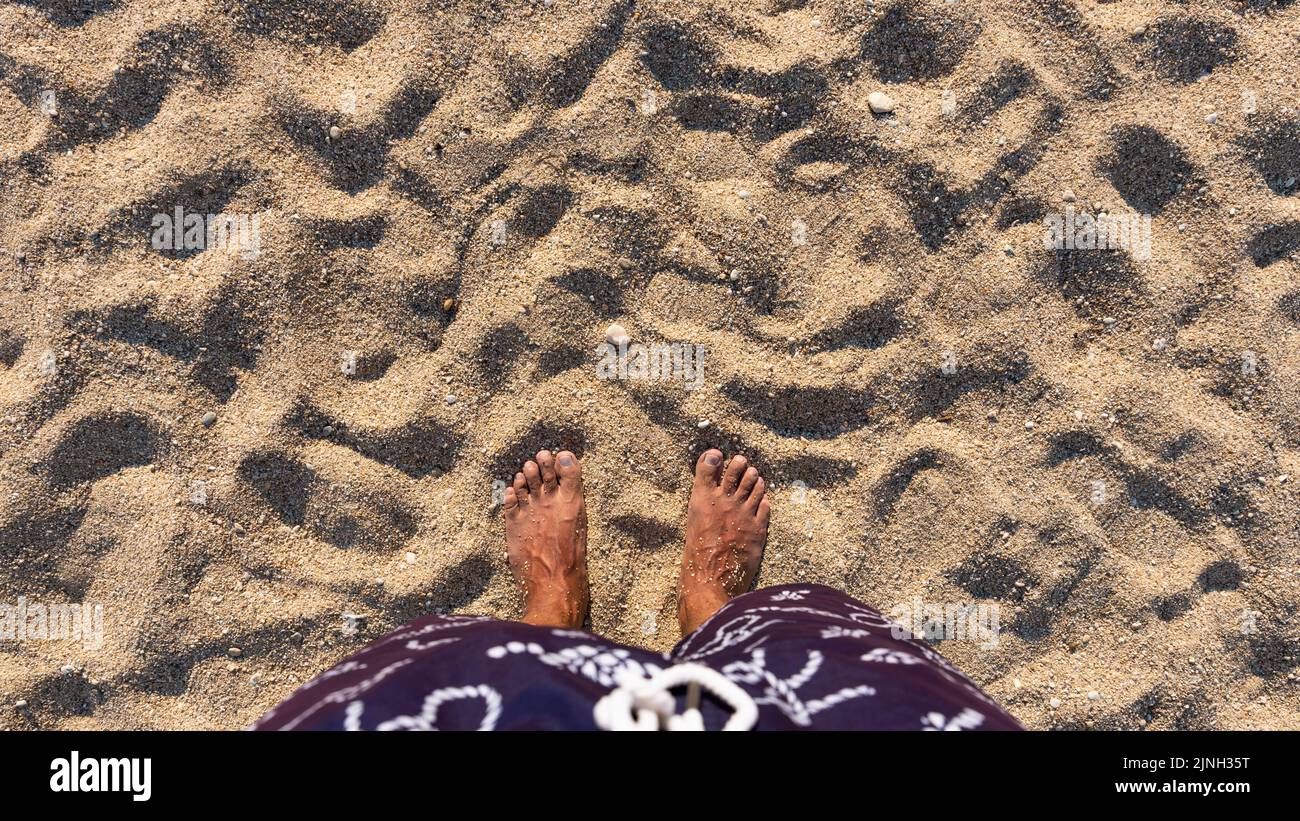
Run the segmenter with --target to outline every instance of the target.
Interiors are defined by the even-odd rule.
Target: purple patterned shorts
[[[474,616],[427,616],[379,639],[298,690],[256,723],[256,730],[598,730],[593,711],[595,704],[628,679],[648,678],[675,664],[692,662],[708,666],[744,691],[757,707],[757,730],[1019,730],[1020,724],[924,641],[894,635],[897,626],[878,612],[831,588],[811,583],[764,588],[733,599],[667,655],[613,643],[585,631],[549,628]],[[706,692],[698,708],[706,729],[719,729],[732,713],[731,707]],[[686,694],[674,692],[678,712],[684,708]]]

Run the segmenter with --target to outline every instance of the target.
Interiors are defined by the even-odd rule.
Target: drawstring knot
[[[624,674],[617,687],[599,700],[593,711],[595,722],[602,730],[615,731],[704,731],[703,720],[698,705],[700,688],[706,689],[732,709],[732,714],[723,727],[723,731],[742,731],[751,729],[757,721],[757,705],[747,693],[730,680],[710,667],[694,663],[683,663],[665,669],[648,678],[630,671]],[[675,713],[676,703],[670,691],[685,684],[689,687],[686,711],[680,714]]]

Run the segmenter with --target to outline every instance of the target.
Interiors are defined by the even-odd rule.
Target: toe
[[[743,499],[748,498],[759,479],[759,472],[755,467],[750,466],[743,475],[738,486],[737,495]]]
[[[766,528],[768,525],[770,517],[770,502],[767,498],[763,498],[760,502],[757,509],[757,515],[760,525]]]
[[[528,496],[528,488],[526,479],[523,473],[519,472],[515,476],[511,490],[515,492],[517,500],[520,505],[524,504],[529,501]]]
[[[727,466],[723,476],[722,485],[724,492],[731,494],[735,492],[741,478],[744,474],[748,465],[747,458],[740,454],[736,454],[731,459]]]
[[[556,454],[556,470],[559,476],[561,487],[570,490],[581,492],[582,488],[582,474],[579,460],[572,452],[565,450]]]
[[[504,498],[502,506],[503,510],[508,511],[516,509],[519,503],[519,498],[513,487],[507,486],[504,493]]]
[[[540,493],[542,486],[542,482],[540,470],[538,464],[532,460],[527,460],[523,468],[523,473],[527,482],[528,489],[531,494],[536,494]]]
[[[697,461],[695,472],[695,480],[696,486],[717,486],[719,482],[723,457],[721,451],[714,449],[709,449],[702,454]]]
[[[756,481],[746,500],[746,506],[751,510],[757,510],[761,502],[764,500],[766,487],[764,480],[759,476]]]
[[[536,456],[536,460],[539,466],[543,485],[547,491],[553,491],[558,487],[556,470],[554,457],[550,451],[543,449],[538,452]]]

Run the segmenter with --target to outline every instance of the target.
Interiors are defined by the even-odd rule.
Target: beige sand
[[[386,630],[425,611],[517,614],[492,490],[531,450],[569,446],[586,459],[595,631],[664,650],[675,641],[673,591],[691,462],[709,444],[747,453],[769,478],[775,516],[760,583],[824,581],[877,606],[975,601],[999,605],[1003,635],[995,648],[948,640],[937,646],[1032,728],[1300,728],[1300,524],[1294,487],[1300,479],[1300,372],[1298,3],[1248,2],[726,2],[567,0],[503,3],[399,1],[20,2],[0,7],[0,604],[101,603],[104,643],[0,640],[0,728],[232,728],[244,726],[312,676]],[[705,346],[704,382],[597,379],[594,351],[613,321],[635,340]],[[1151,251],[1045,251],[1043,217],[1065,210],[1151,213]],[[185,212],[258,215],[260,249],[155,250],[152,217]],[[880,90],[897,102],[893,115],[873,116],[866,98]]]

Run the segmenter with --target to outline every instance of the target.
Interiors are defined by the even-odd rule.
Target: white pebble
[[[621,347],[627,345],[630,341],[630,337],[625,329],[621,324],[613,323],[606,330],[605,337],[607,342],[613,345]]]
[[[896,102],[890,95],[877,91],[869,94],[867,102],[870,109],[873,113],[878,114],[890,113],[894,111],[896,107]]]
[[[342,352],[340,360],[340,371],[343,375],[351,377],[357,373],[359,352],[352,350]]]

